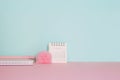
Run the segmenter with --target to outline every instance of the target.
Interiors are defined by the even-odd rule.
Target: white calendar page
[[[55,63],[66,63],[67,61],[67,44],[65,43],[49,43],[49,52],[51,53],[52,57],[52,62]]]

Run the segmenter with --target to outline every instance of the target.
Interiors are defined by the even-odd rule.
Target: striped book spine
[[[22,57],[0,57],[0,65],[33,65],[34,63],[34,58]]]

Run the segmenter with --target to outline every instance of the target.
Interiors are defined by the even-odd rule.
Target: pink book
[[[0,56],[0,65],[33,65],[34,63],[34,57],[30,56]]]

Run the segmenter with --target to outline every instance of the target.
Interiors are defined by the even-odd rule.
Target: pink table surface
[[[80,62],[79,63],[75,63],[59,64],[44,64],[29,66],[0,66],[0,80],[120,80],[120,62],[109,62],[111,63],[103,62],[105,63],[100,62],[96,63],[97,62],[83,62],[85,63]]]

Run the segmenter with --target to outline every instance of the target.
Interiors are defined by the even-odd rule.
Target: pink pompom
[[[50,64],[51,62],[51,54],[49,52],[45,51],[38,53],[36,60],[36,63],[39,64]]]

